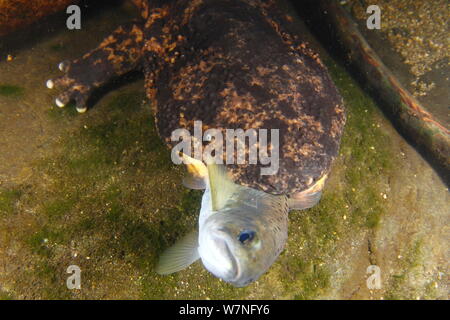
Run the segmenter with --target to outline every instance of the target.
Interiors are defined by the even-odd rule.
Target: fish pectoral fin
[[[289,198],[288,202],[290,210],[302,210],[310,208],[316,205],[320,201],[325,182],[327,179],[328,175],[324,174],[319,180],[306,190],[294,194]]]
[[[302,210],[310,208],[316,205],[320,200],[322,195],[322,191],[317,191],[315,192],[301,192],[294,195],[290,198],[289,198],[288,202],[290,210]]]
[[[159,260],[156,270],[157,274],[165,275],[180,271],[184,269],[193,263],[200,258],[198,251],[198,231],[194,231],[184,236],[184,237],[179,240],[171,247],[164,251]]]

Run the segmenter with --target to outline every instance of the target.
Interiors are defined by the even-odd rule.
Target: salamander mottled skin
[[[63,104],[75,99],[79,110],[83,110],[86,101],[92,91],[112,78],[141,67],[144,71],[146,92],[152,104],[159,134],[169,146],[173,146],[170,137],[173,130],[184,127],[193,132],[193,122],[200,119],[203,124],[203,131],[209,128],[226,129],[280,129],[280,169],[276,175],[261,176],[258,165],[231,165],[227,168],[237,183],[275,194],[295,194],[310,189],[329,172],[332,161],[337,155],[345,118],[342,100],[325,67],[317,55],[302,41],[301,36],[289,33],[286,28],[292,20],[273,0],[193,0],[157,1],[133,0],[142,11],[142,21],[120,27],[96,49],[71,63],[61,65],[66,75],[54,81],[55,85],[66,88],[58,100]]]

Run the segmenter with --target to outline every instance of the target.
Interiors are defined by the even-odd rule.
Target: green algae
[[[56,43],[51,45],[50,44],[49,49],[50,51],[58,53],[63,51],[67,48],[66,47],[63,43]]]
[[[367,228],[374,228],[378,225],[380,218],[384,212],[384,207],[382,192],[382,186],[385,181],[393,172],[395,157],[392,153],[392,144],[387,134],[382,131],[378,122],[380,118],[380,112],[377,108],[375,102],[360,88],[354,82],[346,72],[335,64],[329,64],[331,74],[342,95],[347,106],[347,122],[342,140],[340,152],[345,168],[344,176],[347,185],[343,195],[350,210],[350,218],[355,223],[363,222]]]
[[[12,300],[14,299],[12,295],[8,293],[1,290],[0,291],[0,300]]]
[[[0,217],[2,216],[6,216],[14,213],[16,208],[15,207],[16,204],[18,200],[19,200],[22,193],[21,190],[11,189],[5,189],[1,190],[0,188]]]
[[[46,111],[47,116],[51,119],[55,121],[67,123],[70,121],[73,121],[75,117],[79,116],[79,114],[76,110],[75,105],[72,101],[65,106],[66,107],[61,108],[53,106]]]
[[[421,240],[417,240],[404,249],[399,262],[400,266],[399,265],[401,273],[393,274],[389,280],[389,284],[386,293],[386,299],[393,300],[416,300],[419,296],[419,291],[417,287],[412,287],[409,282],[409,281],[417,270],[422,264],[422,249],[423,243]],[[425,290],[423,290],[421,298],[429,299],[433,299],[434,290],[431,283],[426,286]]]
[[[43,205],[42,212],[44,212],[50,219],[60,217],[68,213],[74,205],[76,200],[77,200],[76,197],[70,197],[66,199],[65,198],[61,199],[56,199],[52,201],[47,202]]]
[[[0,84],[0,96],[14,98],[19,98],[23,96],[25,91],[25,89],[19,86],[6,84]]]

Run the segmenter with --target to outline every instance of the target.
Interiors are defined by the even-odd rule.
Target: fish
[[[270,268],[284,248],[288,238],[288,214],[290,210],[298,206],[297,200],[291,200],[287,195],[274,195],[234,183],[227,174],[226,165],[210,162],[205,165],[202,161],[189,158],[188,171],[191,175],[183,181],[184,185],[194,189],[205,188],[202,198],[198,224],[198,229],[188,234],[178,241],[161,255],[156,270],[157,274],[165,275],[180,271],[200,259],[204,267],[215,276],[236,287],[244,287],[257,280]]]

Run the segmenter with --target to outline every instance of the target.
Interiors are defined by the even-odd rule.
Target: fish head
[[[204,223],[200,230],[199,239],[199,255],[206,269],[219,278],[237,287],[243,287],[256,280],[269,269],[283,248],[287,238],[287,219],[267,219],[279,212],[263,212],[271,208],[256,208],[245,206],[226,208],[210,216]]]
[[[243,287],[256,280],[269,269],[284,247],[287,239],[288,217],[288,198],[284,196],[277,196],[243,186],[237,185],[228,177],[224,166],[209,164],[203,175],[205,191],[203,196],[199,219],[199,229],[185,236],[162,254],[156,270],[160,275],[169,274],[182,270],[200,258],[205,268],[217,277],[237,287]],[[195,179],[190,179],[187,184],[197,187],[201,185]]]

